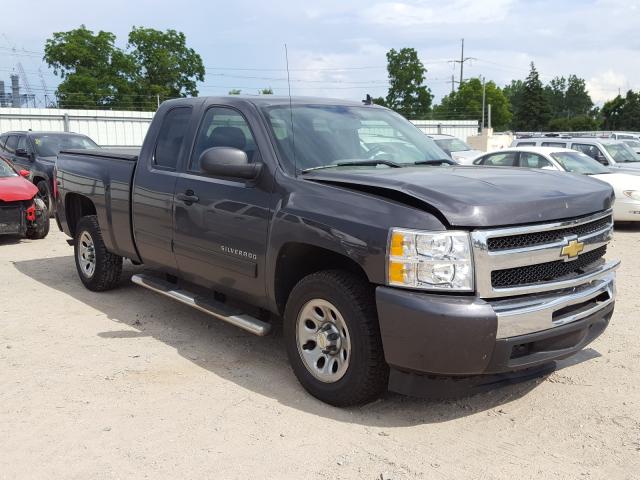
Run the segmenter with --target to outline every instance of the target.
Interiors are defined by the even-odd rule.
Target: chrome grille
[[[576,286],[587,281],[594,273],[607,266],[602,258],[605,254],[607,245],[611,238],[613,228],[612,211],[608,210],[591,216],[566,220],[547,224],[474,231],[471,234],[475,265],[476,287],[479,296],[486,298],[495,298],[543,292]],[[563,247],[575,240],[582,242],[584,247],[578,258],[570,258],[562,255]]]

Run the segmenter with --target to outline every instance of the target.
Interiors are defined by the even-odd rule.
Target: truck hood
[[[311,171],[304,175],[303,179],[362,191],[400,201],[408,196],[419,201],[427,209],[437,209],[449,225],[461,227],[491,227],[551,221],[586,215],[610,208],[614,197],[611,187],[603,182],[586,177],[559,172],[498,167],[439,167],[423,166],[399,168],[352,168],[348,167]]]
[[[0,177],[0,201],[9,202],[15,201],[30,200],[35,196],[38,191],[37,187],[27,180],[20,176],[13,176],[11,177]]]

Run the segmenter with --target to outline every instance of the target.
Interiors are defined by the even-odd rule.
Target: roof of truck
[[[262,95],[251,96],[247,95],[229,95],[227,96],[211,96],[203,97],[183,98],[168,100],[165,103],[198,103],[204,100],[208,102],[220,102],[224,104],[243,103],[250,103],[259,106],[270,106],[289,105],[290,103],[294,105],[303,105],[307,104],[318,105],[333,105],[356,106],[363,106],[363,101],[358,101],[319,97],[292,96]],[[377,106],[373,104],[366,106]]]

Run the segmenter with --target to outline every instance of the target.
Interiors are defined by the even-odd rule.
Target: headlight
[[[468,232],[457,231],[430,232],[395,228],[391,230],[388,248],[388,285],[428,290],[473,291],[473,266],[469,236]]]
[[[628,197],[634,200],[639,201],[640,201],[640,191],[632,190],[626,190],[628,191],[623,191],[623,194]]]

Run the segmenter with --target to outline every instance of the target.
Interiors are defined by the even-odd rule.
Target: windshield
[[[631,147],[634,148],[640,148],[640,141],[636,140],[624,140],[624,144],[625,143]]]
[[[609,170],[598,162],[587,155],[580,152],[555,152],[550,155],[561,165],[563,169],[569,172],[589,175],[610,173]]]
[[[57,156],[61,150],[74,149],[96,149],[101,148],[88,137],[81,135],[57,134],[43,134],[41,135],[35,135],[32,137],[35,147],[36,152],[38,156]]]
[[[334,105],[294,105],[292,109],[288,106],[263,107],[283,161],[301,171],[345,162],[368,161],[367,165],[357,168],[390,168],[381,162],[409,165],[423,161],[445,159],[449,157],[433,141],[400,115],[380,108]]]
[[[435,143],[447,153],[455,152],[466,151],[472,150],[471,147],[464,142],[456,138],[449,139],[436,139]]]
[[[15,171],[8,163],[3,160],[0,160],[0,178],[17,176],[18,175]]]
[[[624,163],[635,162],[639,162],[640,159],[630,147],[624,143],[620,142],[618,143],[614,143],[604,144],[604,146],[607,151],[616,162]]]

